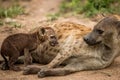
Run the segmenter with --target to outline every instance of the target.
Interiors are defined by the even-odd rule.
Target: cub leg
[[[20,53],[15,49],[14,52],[12,52],[14,51],[10,52],[15,54],[11,56],[10,55],[8,64],[10,69],[10,70],[19,71],[21,70],[20,67],[17,67],[14,65],[18,58]]]
[[[24,57],[25,55],[24,64],[26,66],[32,64],[32,60],[31,53],[29,53],[29,49],[26,49],[25,47],[24,52]]]

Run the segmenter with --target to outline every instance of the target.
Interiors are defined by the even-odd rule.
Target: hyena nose
[[[85,37],[82,39],[86,42],[89,42],[89,39]]]

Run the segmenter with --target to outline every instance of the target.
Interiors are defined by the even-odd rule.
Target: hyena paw
[[[38,77],[41,78],[45,77],[46,75],[46,70],[45,69],[41,69],[38,73]]]

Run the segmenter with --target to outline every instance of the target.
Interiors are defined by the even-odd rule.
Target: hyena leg
[[[21,70],[20,67],[17,67],[14,65],[17,60],[19,56],[19,52],[16,50],[10,52],[15,54],[14,55],[10,57],[9,58],[8,67],[9,65],[10,70],[19,71]]]
[[[71,67],[72,68],[61,68],[47,69],[44,70],[43,68],[39,73],[38,71],[38,77],[42,77],[40,78],[47,76],[61,76],[65,75],[78,71],[77,67],[76,69]]]
[[[98,60],[94,58],[92,59],[84,60],[78,61],[80,60],[71,63],[67,65],[63,68],[59,68],[47,69],[41,69],[39,73],[38,71],[38,77],[52,76],[61,76],[76,72],[84,70],[100,69],[102,68],[102,63]]]
[[[49,64],[41,67],[42,66],[38,67],[34,66],[35,67],[26,67],[23,71],[24,76],[25,75],[32,74],[36,74],[42,69],[46,69],[50,68],[48,69],[55,67],[60,64],[65,60],[69,58],[69,56],[68,55],[64,55],[58,54]],[[63,58],[63,56],[64,56],[64,57]]]
[[[64,52],[64,54],[58,53],[58,54],[50,63],[46,65],[46,68],[53,68],[60,65],[62,63],[71,56],[71,54]]]
[[[42,66],[36,66],[32,67],[34,66],[29,66],[24,69],[23,71],[23,75],[36,74],[42,69],[45,69],[52,68],[58,65],[64,61],[65,60],[69,58],[69,57],[68,53],[67,55],[61,55],[59,52],[58,54],[48,65]]]
[[[25,66],[32,64],[32,57],[30,52],[29,54],[29,49],[26,49],[25,47],[24,51],[24,55],[25,57],[24,62]]]
[[[23,75],[36,74],[41,70],[41,66],[34,65],[30,65],[30,66],[25,67],[23,71]]]

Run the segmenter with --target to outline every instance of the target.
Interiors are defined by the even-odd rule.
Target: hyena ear
[[[44,35],[45,33],[45,28],[41,27],[43,28],[40,29],[42,34]]]

